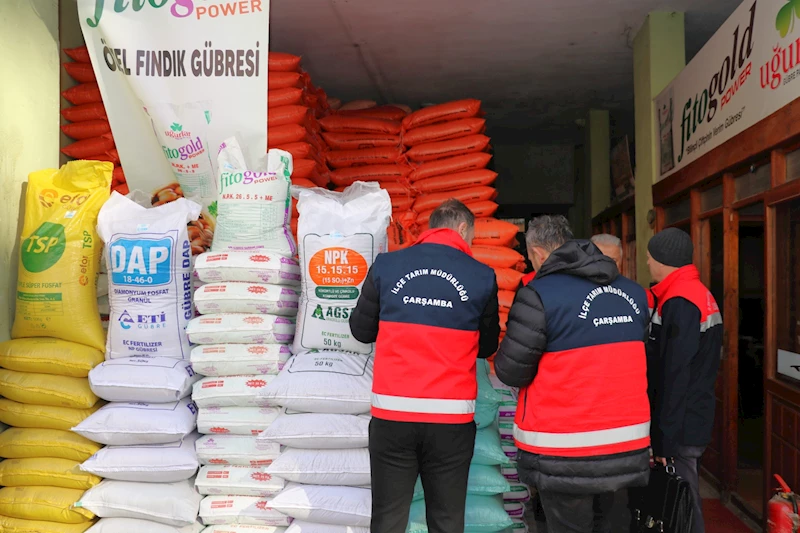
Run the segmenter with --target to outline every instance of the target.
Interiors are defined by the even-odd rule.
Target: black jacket
[[[578,431],[580,413],[606,420],[596,406],[584,401],[583,397],[601,397],[607,389],[603,374],[618,380],[632,362],[639,369],[640,379],[635,383],[622,383],[621,390],[629,386],[631,390],[609,395],[609,402],[615,401],[621,405],[611,407],[612,412],[629,411],[642,426],[650,419],[646,395],[644,341],[647,322],[647,299],[643,288],[620,275],[613,260],[605,256],[591,242],[574,240],[554,251],[529,283],[519,291],[509,314],[507,332],[494,361],[496,374],[503,383],[522,388],[516,423],[522,431],[543,431],[533,427],[530,416],[538,421],[550,417],[548,423],[561,424],[565,432]],[[537,453],[520,449],[518,466],[522,479],[542,491],[578,494],[593,494],[646,485],[649,477],[649,454],[646,424],[643,436],[608,452],[601,447],[582,456],[560,456],[550,450]],[[574,390],[575,401],[549,403],[553,397],[565,398],[558,377],[561,353],[577,353],[582,368],[577,371],[594,377],[585,381],[592,390],[585,396]],[[587,296],[604,287],[618,289],[631,301],[611,295],[592,296],[591,305],[586,307]],[[615,317],[632,315],[632,322],[617,326],[603,325],[604,317]],[[609,351],[621,367],[608,369]],[[539,365],[548,360],[548,371],[540,374]],[[631,398],[635,398],[635,406],[624,402]],[[595,356],[601,349],[605,356]],[[536,390],[546,391],[537,397]],[[559,414],[550,416],[548,410]],[[609,422],[609,429],[617,427]]]

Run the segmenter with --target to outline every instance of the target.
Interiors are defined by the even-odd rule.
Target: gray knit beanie
[[[679,268],[692,264],[693,260],[693,244],[689,235],[685,232],[676,228],[667,228],[651,238],[648,245],[648,250],[652,258],[663,265]]]

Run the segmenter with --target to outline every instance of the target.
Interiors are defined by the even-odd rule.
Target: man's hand
[[[667,463],[673,461],[666,459],[668,458],[660,457],[656,457],[658,456],[654,457],[654,461],[656,464],[660,464],[665,467],[666,467]]]

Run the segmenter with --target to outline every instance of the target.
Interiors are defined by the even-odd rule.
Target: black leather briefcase
[[[673,465],[663,466],[659,464],[652,468],[649,484],[646,488],[636,492],[637,496],[631,508],[634,531],[641,533],[691,533],[693,513],[693,497],[688,481],[677,475]]]

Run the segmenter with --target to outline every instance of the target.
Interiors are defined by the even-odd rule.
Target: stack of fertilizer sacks
[[[389,229],[389,250],[397,249],[401,241],[399,222],[410,226],[414,222],[408,215],[416,194],[408,185],[407,178],[412,169],[403,159],[404,150],[400,137],[401,121],[407,114],[405,110],[395,105],[382,106],[342,109],[322,120],[323,137],[330,149],[327,155],[328,164],[331,168],[331,179],[338,192],[357,181],[376,182],[389,193],[392,203],[393,221]]]
[[[369,532],[371,512],[370,469],[368,446],[374,345],[361,343],[351,337],[348,318],[355,305],[368,269],[377,254],[386,251],[391,205],[387,192],[374,183],[356,183],[343,193],[313,189],[299,190],[299,250],[302,278],[296,333],[292,350],[294,354],[277,377],[258,393],[258,400],[281,406],[280,414],[258,438],[259,446],[281,446],[282,452],[264,472],[286,481],[284,489],[269,501],[269,508],[294,520],[285,533]]]
[[[101,447],[69,431],[72,426],[81,422],[99,409],[102,403],[90,388],[87,377],[91,369],[102,362],[105,338],[97,310],[95,279],[102,248],[95,230],[99,209],[109,197],[113,166],[107,163],[75,161],[61,168],[36,171],[29,176],[24,210],[25,218],[19,245],[20,251],[16,298],[16,312],[10,340],[0,345],[0,423],[11,427],[0,434],[0,517],[0,531],[36,531],[40,533],[80,533],[92,526],[92,511],[74,507],[85,491],[100,483],[100,478],[80,470],[79,466]]]
[[[253,171],[254,178],[251,182],[221,180],[217,227],[211,251],[197,257],[194,273],[204,284],[195,291],[194,303],[200,315],[189,323],[187,330],[192,345],[191,359],[194,371],[205,377],[194,385],[193,398],[198,407],[198,430],[202,435],[196,443],[197,455],[202,466],[194,484],[203,497],[200,507],[200,516],[208,532],[270,531],[289,525],[290,517],[275,510],[270,499],[284,488],[286,482],[264,470],[281,453],[279,444],[258,442],[256,437],[279,417],[280,410],[275,403],[259,395],[272,382],[289,359],[299,301],[300,267],[294,258],[296,246],[289,232],[289,198],[291,185],[292,157],[287,151],[269,150],[269,170],[261,173]],[[245,171],[244,157],[235,142],[228,140],[220,153],[219,173],[233,176]],[[253,198],[257,200],[227,200],[232,197]]]
[[[327,187],[330,181],[330,175],[325,156],[327,148],[321,134],[319,120],[331,111],[325,92],[313,85],[309,75],[301,69],[299,56],[284,53],[270,52],[269,58],[268,125],[268,148],[276,148],[289,152],[293,157],[292,183],[297,187]],[[296,236],[297,221],[296,200],[293,200],[292,225],[292,233]]]
[[[61,149],[62,153],[75,159],[107,161],[113,163],[115,167],[113,173],[111,189],[128,195],[128,187],[120,161],[95,75],[86,45],[75,48],[62,50],[72,60],[63,64],[64,70],[78,84],[62,92],[62,97],[71,105],[61,110],[62,117],[70,123],[61,126],[62,133],[75,141]]]
[[[101,518],[89,533],[124,533],[128,531],[151,531],[161,533],[197,531],[202,528],[197,521],[200,496],[195,490],[193,479],[199,466],[195,451],[197,410],[190,397],[192,385],[198,380],[189,363],[189,344],[185,329],[189,317],[184,310],[191,309],[191,291],[186,289],[185,281],[191,279],[190,252],[187,224],[200,216],[200,205],[185,199],[153,208],[143,207],[115,191],[99,212],[97,230],[105,246],[104,257],[108,273],[109,323],[104,362],[88,374],[92,392],[109,403],[72,428],[75,435],[105,446],[90,457],[79,467],[82,471],[105,479],[100,484],[87,491],[74,506],[76,510],[88,511]]]

